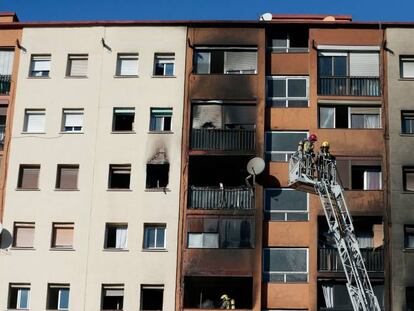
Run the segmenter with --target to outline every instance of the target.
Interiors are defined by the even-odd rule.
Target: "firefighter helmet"
[[[309,135],[308,140],[312,142],[316,142],[317,141],[317,137],[315,133],[314,135],[313,133]]]
[[[324,147],[328,147],[329,149],[330,145],[328,141],[324,141],[321,146]]]
[[[219,298],[222,300],[228,300],[229,299],[227,295],[225,294],[224,294]]]

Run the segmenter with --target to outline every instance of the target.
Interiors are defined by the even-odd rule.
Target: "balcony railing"
[[[189,193],[189,208],[194,209],[241,209],[245,210],[254,208],[254,203],[252,192],[250,188],[245,187],[241,187],[227,188],[221,189],[217,187],[201,187],[191,186]]]
[[[238,130],[222,129],[192,129],[191,136],[191,149],[196,150],[236,150],[253,151],[255,148],[255,130]]]
[[[0,95],[9,95],[11,83],[11,75],[0,75]]]
[[[380,82],[379,78],[375,77],[319,77],[318,86],[318,95],[325,95],[348,96],[380,96]]]
[[[341,261],[337,249],[331,248],[319,248],[319,271],[334,272],[339,272],[343,271]],[[374,272],[384,272],[384,251],[382,247],[377,249],[361,249],[361,254],[364,260],[367,271]]]

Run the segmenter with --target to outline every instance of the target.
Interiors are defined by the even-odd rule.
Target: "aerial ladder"
[[[306,153],[300,150],[291,156],[289,163],[289,186],[297,190],[319,195],[320,200],[327,220],[330,232],[334,239],[347,281],[347,288],[354,311],[381,311],[377,298],[374,293],[355,234],[352,220],[345,199],[344,192],[337,174],[336,163],[333,157],[329,154],[321,154],[316,157],[313,153]]]

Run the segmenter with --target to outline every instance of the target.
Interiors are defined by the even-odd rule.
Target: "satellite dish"
[[[261,15],[259,19],[261,21],[272,21],[272,17],[273,17],[272,13],[265,13]]]
[[[0,236],[3,230],[3,226],[0,222]]]
[[[255,157],[248,162],[247,166],[247,170],[249,174],[254,176],[259,174],[262,173],[265,167],[265,163],[263,159],[259,157]]]
[[[336,21],[336,18],[333,16],[326,16],[323,20],[323,21],[328,22],[332,22]]]

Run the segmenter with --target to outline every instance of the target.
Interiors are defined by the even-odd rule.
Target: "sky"
[[[223,20],[255,20],[262,14],[268,12],[276,14],[343,14],[352,15],[355,21],[414,21],[414,0],[0,0],[0,12],[16,12],[21,21],[57,21],[64,20],[68,21],[83,20]]]

